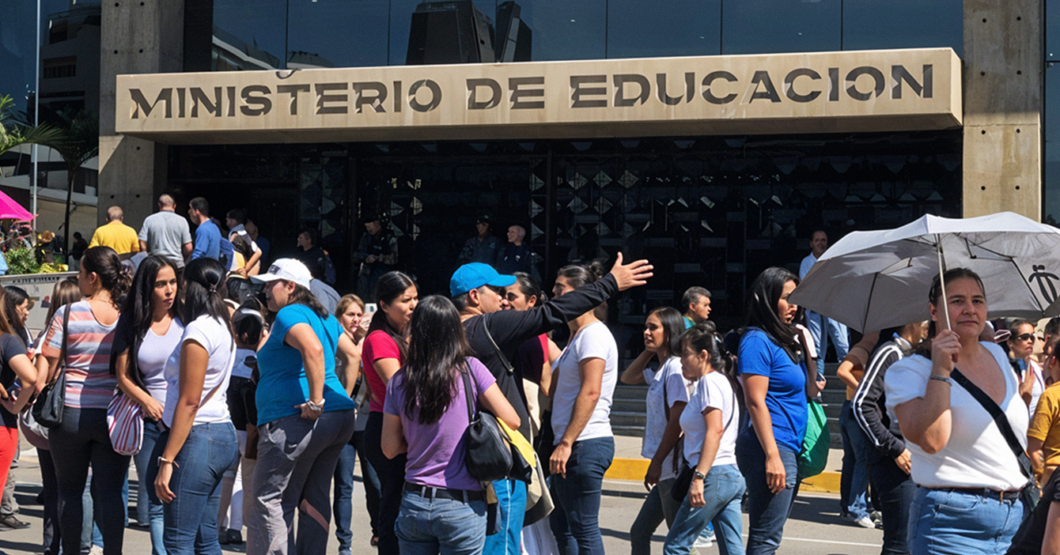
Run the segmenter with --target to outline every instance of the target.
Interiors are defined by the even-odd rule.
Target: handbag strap
[[[63,334],[60,355],[60,363],[64,371],[67,365],[66,359],[68,348],[69,317],[73,307],[73,303],[66,305],[63,317]]]
[[[467,408],[469,425],[474,419],[474,414],[472,406],[476,406],[473,401],[473,398],[471,394],[472,382],[466,365],[461,367],[460,372],[464,385],[464,390]]]
[[[1030,480],[1034,480],[1034,476],[1029,459],[1011,427],[1007,417],[995,401],[981,389],[973,383],[955,367],[951,375],[953,380],[972,395],[991,416],[1012,451],[1016,456],[1023,474]]]
[[[497,344],[489,331],[487,322],[483,319],[483,326],[482,326],[486,336],[493,347],[498,357],[508,373],[511,374],[514,372],[514,368]]]

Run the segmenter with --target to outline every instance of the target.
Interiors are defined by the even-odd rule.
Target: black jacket
[[[599,281],[553,299],[537,307],[524,311],[507,310],[471,317],[463,322],[469,343],[478,358],[491,372],[497,380],[497,385],[517,412],[521,421],[519,430],[526,438],[530,439],[530,423],[522,392],[522,376],[516,374],[514,369],[506,368],[486,333],[486,329],[508,361],[514,364],[519,347],[527,340],[565,324],[601,304],[618,291],[617,281],[609,274]]]
[[[855,418],[876,448],[869,458],[870,464],[879,462],[885,458],[893,460],[904,452],[906,445],[896,418],[891,418],[886,409],[884,379],[887,368],[905,356],[905,352],[902,347],[910,345],[905,340],[897,339],[883,344],[875,350],[852,401],[852,406]],[[898,341],[905,345],[900,346]]]

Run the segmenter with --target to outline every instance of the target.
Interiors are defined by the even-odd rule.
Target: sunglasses
[[[1028,334],[1021,334],[1013,338],[1017,341],[1025,341],[1035,339],[1035,335],[1027,333]]]

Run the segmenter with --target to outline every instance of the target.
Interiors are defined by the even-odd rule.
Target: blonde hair
[[[354,294],[347,294],[341,298],[337,305],[335,315],[337,318],[344,314],[351,304],[357,304],[364,312],[366,306],[363,300],[358,296]]]

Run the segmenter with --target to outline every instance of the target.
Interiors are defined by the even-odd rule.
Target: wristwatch
[[[696,469],[693,475],[693,479],[700,480],[704,480],[706,476],[702,473]]]

